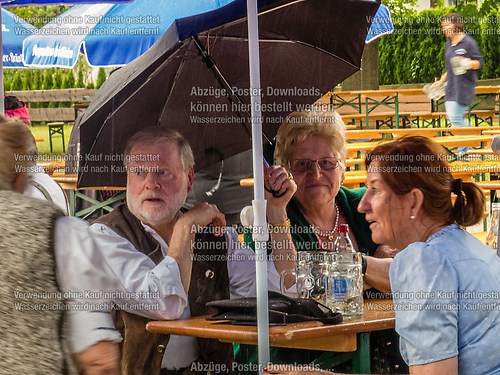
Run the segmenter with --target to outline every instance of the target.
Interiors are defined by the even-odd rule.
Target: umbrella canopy
[[[126,181],[120,158],[129,137],[138,130],[151,126],[167,126],[178,130],[185,135],[193,148],[197,167],[204,167],[229,156],[251,148],[250,129],[250,94],[247,33],[245,0],[237,0],[221,8],[204,14],[177,20],[151,49],[139,58],[111,75],[95,96],[94,101],[79,121],[80,145],[81,161],[79,171],[78,186],[124,186]],[[268,139],[272,139],[284,116],[295,110],[305,110],[325,92],[358,70],[367,32],[379,5],[369,1],[331,0],[260,0],[259,5],[259,26],[262,98],[263,130]]]
[[[220,7],[234,0],[194,0],[190,1],[168,0],[142,0],[127,4],[111,4],[85,5],[77,6],[60,15],[42,28],[40,33],[29,37],[24,43],[24,54],[23,61],[24,65],[32,67],[56,67],[71,68],[76,64],[79,51],[84,54],[89,64],[94,67],[104,67],[123,66],[141,55],[152,46],[176,19],[206,12]],[[389,32],[392,24],[388,24],[387,9],[382,5],[375,16],[367,37],[367,43],[379,35]]]
[[[51,66],[71,68],[76,64],[79,52],[84,53],[90,66],[98,67],[123,66],[141,55],[156,42],[172,23],[176,19],[202,13],[219,8],[233,0],[193,0],[189,1],[173,0],[142,0],[126,4],[108,4],[82,5],[74,7],[57,17],[42,28],[40,34],[29,37],[24,43],[24,65],[34,67],[44,67]]]
[[[394,26],[388,8],[384,4],[380,4],[380,6],[372,21],[370,28],[366,37],[366,43],[369,43],[374,40],[384,35],[392,33],[394,30]]]
[[[22,60],[22,44],[24,39],[36,32],[37,28],[14,14],[5,9],[1,8],[2,35],[3,65],[10,68],[18,68],[23,67]]]

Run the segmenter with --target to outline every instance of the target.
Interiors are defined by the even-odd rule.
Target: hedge
[[[442,7],[424,11],[412,16],[405,17],[396,23],[394,33],[385,36],[380,39],[379,50],[379,84],[400,84],[433,82],[437,78],[445,71],[444,58],[444,50],[445,38],[440,28],[440,19],[455,9]],[[466,7],[460,11],[466,20],[465,31],[478,42],[484,56],[485,63],[480,73],[480,79],[496,78],[500,77],[500,23],[500,9],[491,9],[483,16],[476,7]]]

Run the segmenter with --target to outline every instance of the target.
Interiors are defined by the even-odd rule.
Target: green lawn
[[[44,140],[36,142],[39,154],[45,154],[64,155],[62,144],[61,136],[57,134],[52,136],[53,149],[53,153],[50,152],[49,133],[48,129],[46,125],[38,125],[34,126],[29,126],[32,133],[36,140]],[[73,126],[71,125],[65,125],[64,127],[65,145],[67,150],[68,145],[70,136]]]

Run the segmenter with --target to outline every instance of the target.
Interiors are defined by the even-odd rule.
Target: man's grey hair
[[[194,166],[194,156],[191,147],[186,139],[178,132],[169,128],[159,127],[150,127],[139,131],[132,136],[127,143],[124,153],[124,164],[127,166],[132,148],[137,145],[148,145],[166,142],[170,142],[178,146],[184,170],[188,170]]]

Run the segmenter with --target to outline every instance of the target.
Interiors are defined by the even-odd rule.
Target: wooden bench
[[[407,115],[401,114],[403,127],[406,127],[405,124],[415,125],[418,127],[441,127],[449,124],[447,117],[446,112],[411,112]],[[484,123],[488,124],[489,126],[493,126],[493,119],[496,114],[496,110],[473,110],[468,113],[468,118],[472,126],[479,126]],[[441,122],[444,121],[444,124]]]
[[[398,138],[406,136],[420,136],[431,137],[451,135],[461,136],[462,135],[491,135],[500,134],[500,126],[479,126],[477,127],[459,127],[453,128],[447,127],[425,128],[419,128],[413,127],[409,128],[389,129],[360,129],[346,131],[346,136],[347,140],[372,139],[383,139]]]
[[[6,95],[12,95],[25,102],[32,122],[43,122],[47,123],[58,122],[74,122],[76,111],[80,109],[82,103],[88,103],[94,96],[97,90],[83,89],[62,89],[60,90],[36,90],[14,91],[7,92]],[[50,107],[50,102],[55,103],[63,103],[68,107]]]
[[[468,113],[470,122],[471,118],[475,120],[474,121],[475,126],[478,126],[483,123],[487,123],[489,126],[493,126],[493,119],[496,114],[496,111],[492,109],[491,110],[488,109],[484,110],[473,110]]]
[[[395,116],[395,112],[373,112],[368,115],[369,121],[375,121],[375,128],[378,129],[384,126],[390,128],[394,127]],[[363,121],[366,121],[367,115],[364,113],[355,113],[353,114],[345,114],[341,115],[343,121],[347,124],[356,124],[357,121],[359,121],[359,127],[362,128],[363,126]],[[400,118],[402,118],[409,115],[409,113],[399,113]],[[408,124],[404,122],[403,125]]]

